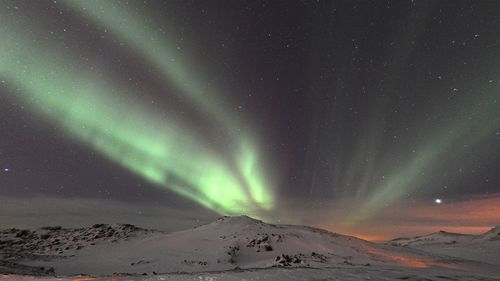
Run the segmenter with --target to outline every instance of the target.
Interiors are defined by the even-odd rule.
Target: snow
[[[463,234],[441,231],[439,232],[433,233],[421,236],[417,236],[412,238],[398,238],[390,241],[391,245],[415,247],[421,245],[446,244],[450,244],[468,242],[472,241],[476,237],[473,235]]]
[[[498,226],[491,229],[491,230],[485,233],[478,236],[477,239],[478,240],[498,241],[500,241],[500,226]]]
[[[118,281],[132,280],[151,281],[231,281],[243,280],[250,281],[256,280],[273,281],[307,280],[324,281],[334,280],[347,281],[372,280],[390,281],[388,280],[425,280],[429,281],[436,280],[475,281],[498,281],[500,279],[481,273],[473,273],[434,269],[421,270],[417,269],[395,268],[380,266],[369,270],[365,268],[355,267],[338,267],[317,269],[313,268],[274,268],[220,272],[192,273],[179,273],[150,276],[122,276],[118,275],[101,277],[79,276],[55,278],[51,277],[15,276],[4,276],[0,275],[0,280],[35,281],[53,281],[57,280],[66,281],[107,281],[111,280]]]
[[[408,247],[429,253],[443,255],[464,260],[470,260],[478,262],[500,266],[500,227],[497,226],[485,233],[478,235],[471,235],[452,233],[442,231],[426,235],[409,238],[400,238],[390,241],[389,244],[394,245]]]
[[[0,280],[83,280],[97,276],[95,280],[124,280],[334,280],[331,276],[343,280],[432,280],[441,276],[455,280],[500,280],[492,278],[500,275],[500,268],[494,260],[500,261],[500,251],[491,252],[482,260],[470,261],[465,245],[479,245],[500,244],[495,235],[499,231],[477,236],[473,236],[441,232],[421,237],[397,239],[385,244],[377,244],[353,237],[304,226],[282,225],[272,225],[244,216],[234,217],[224,217],[212,223],[183,231],[171,233],[142,229],[129,225],[97,225],[81,229],[46,228],[31,230],[5,230],[0,232],[0,272],[15,274],[0,276]],[[431,251],[425,247],[437,245],[439,250]],[[22,276],[22,274],[39,275],[35,276]],[[457,251],[448,253],[448,248]],[[79,279],[80,273],[85,275]],[[62,277],[45,276],[54,275]]]

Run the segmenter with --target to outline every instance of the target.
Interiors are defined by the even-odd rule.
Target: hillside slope
[[[403,247],[427,252],[428,253],[466,260],[472,260],[484,263],[495,265],[500,267],[500,227],[495,227],[490,230],[480,235],[471,235],[446,232],[442,231],[426,235],[418,236],[410,238],[397,238],[386,243],[389,245]]]

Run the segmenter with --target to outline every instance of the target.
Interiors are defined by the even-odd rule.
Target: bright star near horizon
[[[434,200],[436,202],[434,203],[441,204],[442,202],[442,200],[438,198]]]

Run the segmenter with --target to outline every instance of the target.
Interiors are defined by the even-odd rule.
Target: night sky
[[[235,1],[231,0],[187,1],[0,1],[0,222],[1,226],[32,227],[49,224],[77,226],[103,222],[122,222],[172,231],[211,221],[221,215],[246,214],[269,222],[311,225],[375,240],[442,230],[478,233],[500,223],[500,1]]]

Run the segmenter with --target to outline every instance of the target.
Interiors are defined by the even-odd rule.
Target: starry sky
[[[20,1],[0,0],[0,224],[9,226],[32,227],[49,224],[77,226],[102,222],[122,222],[172,231],[211,221],[221,215],[247,214],[274,223],[305,224],[376,240],[441,230],[478,233],[500,223],[500,17],[499,1],[232,1],[228,0],[188,1],[98,1],[94,0]]]

